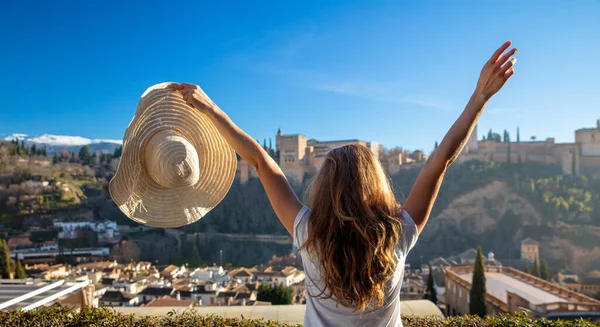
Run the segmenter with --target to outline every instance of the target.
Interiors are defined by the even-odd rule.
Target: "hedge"
[[[154,317],[119,314],[110,308],[84,309],[79,312],[59,307],[53,307],[24,311],[0,311],[0,327],[18,326],[55,327],[61,326],[78,327],[135,327],[139,326],[174,327],[184,326],[215,327],[227,326],[234,327],[248,327],[269,326],[274,327],[295,326],[271,321],[229,318],[214,316],[200,316],[192,312],[179,314],[171,313],[165,316]],[[599,326],[586,321],[552,321],[545,319],[531,320],[522,314],[515,316],[506,315],[488,316],[482,319],[475,316],[457,316],[444,319],[432,317],[427,318],[410,316],[403,317],[404,327],[430,326],[437,327],[583,327]]]

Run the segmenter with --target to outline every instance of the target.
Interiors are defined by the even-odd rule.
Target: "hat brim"
[[[168,82],[155,85],[146,90],[139,101],[136,113],[129,125],[124,136],[122,155],[115,175],[109,184],[109,191],[112,198],[121,211],[131,219],[139,223],[153,227],[174,228],[190,224],[199,220],[217,205],[225,197],[235,178],[237,159],[234,151],[223,138],[208,117],[185,103],[180,92],[173,92],[170,87],[175,83]],[[197,183],[191,187],[166,188],[154,182],[147,172],[144,166],[143,154],[145,143],[153,134],[166,129],[172,129],[187,139],[197,151],[199,162],[200,177]]]

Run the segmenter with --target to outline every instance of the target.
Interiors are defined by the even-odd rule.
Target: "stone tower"
[[[539,264],[539,243],[531,238],[527,238],[522,241],[521,242],[521,259],[529,261],[531,263],[533,263],[537,261]]]

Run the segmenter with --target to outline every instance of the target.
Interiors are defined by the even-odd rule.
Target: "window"
[[[463,297],[462,296],[462,291],[463,290],[459,289],[459,298]]]
[[[467,303],[470,303],[470,294],[467,294]]]

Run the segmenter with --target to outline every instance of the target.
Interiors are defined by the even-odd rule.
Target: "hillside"
[[[600,227],[587,225],[574,225],[562,222],[554,224],[543,224],[542,216],[529,200],[513,191],[507,182],[495,181],[473,191],[458,197],[446,208],[432,218],[429,225],[424,231],[414,251],[427,257],[434,256],[447,256],[447,249],[466,249],[479,245],[487,251],[493,251],[498,259],[519,259],[520,241],[528,237],[534,238],[540,242],[540,256],[548,261],[551,267],[558,269],[567,265],[581,270],[600,269]]]
[[[485,252],[492,251],[501,259],[517,259],[519,255],[519,242],[527,236],[540,241],[541,254],[555,270],[567,265],[578,270],[600,269],[600,181],[581,176],[562,176],[558,167],[527,163],[499,164],[474,161],[453,165],[448,172],[433,210],[430,222],[408,259],[410,263],[416,264],[438,256],[451,256],[481,244]],[[90,153],[89,149],[46,156],[40,149],[24,148],[22,143],[0,142],[0,222],[9,235],[26,231],[33,227],[44,228],[51,226],[53,218],[72,219],[110,219],[122,225],[139,226],[135,222],[125,217],[108,196],[107,184],[116,169],[120,154],[119,148],[113,153]],[[288,245],[250,242],[234,242],[224,238],[200,239],[194,233],[259,234],[286,235],[286,231],[278,221],[258,180],[250,180],[246,185],[235,181],[222,203],[197,223],[180,228],[188,236],[184,244],[163,233],[149,232],[132,233],[129,237],[142,248],[142,259],[152,261],[216,262],[220,250],[224,251],[224,260],[247,262],[252,256],[269,257],[272,253],[283,254],[290,249]],[[403,202],[419,172],[418,168],[402,170],[390,178],[399,202]],[[293,186],[300,197],[306,191],[310,176],[306,176],[304,183]]]

